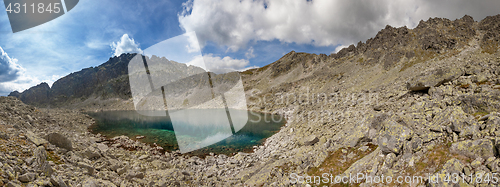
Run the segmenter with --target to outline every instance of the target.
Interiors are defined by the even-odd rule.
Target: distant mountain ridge
[[[453,21],[443,18],[432,18],[426,21],[421,21],[415,29],[409,29],[405,27],[395,28],[388,25],[378,33],[375,37],[343,49],[337,53],[328,55],[290,52],[275,62],[263,67],[242,72],[242,76],[246,91],[255,88],[260,89],[264,93],[291,90],[291,86],[314,80],[326,82],[343,79],[350,76],[345,70],[339,70],[337,64],[353,64],[368,68],[375,65],[380,65],[383,71],[394,73],[393,69],[398,68],[397,72],[402,72],[417,64],[454,56],[470,45],[473,39],[479,40],[479,46],[483,52],[493,54],[498,50],[500,35],[500,15],[487,17],[478,23],[471,17],[467,15],[459,19]],[[56,81],[50,89],[44,82],[21,93],[16,91],[9,94],[20,99],[27,104],[44,107],[59,107],[92,99],[103,100],[115,98],[126,100],[130,99],[131,95],[127,71],[127,65],[134,54],[123,54],[118,57],[111,58],[103,64],[97,67],[86,68],[78,72],[72,73]],[[318,86],[313,83],[312,87]]]

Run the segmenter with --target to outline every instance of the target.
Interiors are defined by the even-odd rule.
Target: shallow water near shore
[[[174,128],[180,129],[178,123],[181,123],[183,128],[194,129],[198,132],[205,132],[201,134],[213,132],[214,128],[209,125],[200,127],[200,122],[208,121],[199,118],[206,118],[206,116],[212,114],[214,109],[191,109],[200,114],[193,117],[199,119],[193,120],[193,118],[187,118],[181,121],[174,121],[178,125],[173,125],[169,116],[145,116],[140,114],[135,111],[105,111],[87,114],[95,119],[96,123],[88,128],[94,134],[100,133],[108,138],[123,135],[130,137],[128,138],[135,139],[139,136],[144,136],[137,140],[146,143],[151,144],[155,143],[168,151],[174,151],[179,150],[179,146]],[[246,124],[238,131],[228,137],[209,146],[186,153],[186,154],[200,156],[204,157],[210,153],[231,155],[238,152],[251,152],[254,146],[260,145],[268,138],[279,131],[286,122],[282,116],[278,115],[246,111],[232,112],[232,119],[249,116]],[[182,139],[199,139],[196,134],[182,136]],[[205,139],[207,139],[215,137],[217,139],[220,133],[216,134]],[[240,116],[234,116],[235,113]]]

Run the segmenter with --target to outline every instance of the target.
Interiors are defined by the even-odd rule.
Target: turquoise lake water
[[[286,122],[282,116],[269,114],[246,111],[231,111],[231,117],[234,121],[244,119],[246,120],[238,127],[235,125],[233,129],[222,126],[218,128],[217,124],[212,123],[227,120],[225,115],[214,115],[217,114],[226,114],[225,112],[213,111],[217,109],[190,109],[189,117],[173,120],[168,116],[145,116],[140,114],[135,111],[106,111],[88,114],[95,119],[96,123],[88,129],[95,134],[100,133],[108,138],[112,138],[116,136],[124,135],[134,139],[138,136],[145,136],[138,141],[150,144],[155,143],[168,151],[172,151],[179,150],[179,144],[176,140],[191,142],[204,142],[215,139],[216,143],[208,146],[200,145],[201,149],[190,151],[186,154],[203,156],[210,153],[230,155],[239,152],[248,152],[252,151],[253,146],[261,145],[267,138],[278,132]],[[222,138],[224,140],[218,141],[222,131],[226,132]],[[237,131],[233,135],[231,130]],[[174,129],[177,129],[177,138]],[[220,128],[229,129],[229,130],[222,130]],[[181,143],[182,146],[187,145]]]

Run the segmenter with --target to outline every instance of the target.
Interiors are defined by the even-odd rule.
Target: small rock
[[[387,154],[385,159],[384,162],[384,166],[386,166],[388,168],[392,168],[393,164],[396,160],[396,155],[394,153],[391,153]]]
[[[367,149],[368,151],[369,146],[363,146],[359,148],[360,151],[365,152]]]
[[[128,168],[125,167],[117,169],[117,174],[120,175],[124,174],[127,170],[127,169]]]
[[[380,111],[384,109],[385,105],[386,104],[381,104],[373,106],[373,109],[376,111]]]
[[[97,143],[97,147],[101,152],[102,153],[108,152],[106,151],[110,148],[108,146],[102,143]]]
[[[94,168],[91,166],[83,162],[78,162],[78,166],[82,168],[87,169],[88,174],[90,175],[94,175]]]
[[[313,135],[309,137],[304,139],[304,142],[303,140],[302,145],[307,146],[313,145],[318,142],[319,142],[318,136],[317,138],[315,135]]]
[[[24,182],[22,183],[26,183],[34,181],[36,177],[36,174],[34,173],[29,172],[31,173],[26,173],[20,176],[19,177],[19,181]]]
[[[117,171],[121,166],[121,164],[118,160],[114,159],[110,159],[109,162],[110,164],[109,169],[113,171]]]
[[[82,183],[82,187],[98,187],[97,183],[94,179],[90,178],[88,179]]]
[[[146,137],[142,136],[137,136],[134,138],[138,139],[142,139]]]
[[[149,158],[149,155],[142,155],[137,159],[139,160],[143,160]]]
[[[64,182],[60,176],[52,176],[50,179],[50,181],[52,184],[53,185],[56,187],[67,187],[66,183]]]
[[[6,187],[23,187],[21,185],[17,184],[12,181],[11,181],[7,183]]]
[[[471,170],[470,166],[465,166],[463,169],[464,174],[467,176],[471,175]]]
[[[478,157],[477,159],[471,162],[471,167],[475,169],[482,165],[482,159],[479,159],[482,157]]]
[[[101,157],[101,156],[98,151],[97,149],[96,151],[96,149],[92,147],[89,147],[85,149],[82,153],[82,155],[86,157],[91,160],[94,160]]]
[[[488,114],[484,116],[483,116],[478,120],[480,121],[486,121],[491,115],[492,114]]]
[[[492,171],[490,172],[497,173],[500,171],[500,165],[499,167],[500,161],[499,159],[495,159],[493,156],[494,160],[490,162],[487,162],[486,166]]]
[[[125,177],[125,178],[130,180],[134,178],[144,179],[142,178],[144,178],[144,174],[143,172],[139,172],[131,171],[127,173]]]

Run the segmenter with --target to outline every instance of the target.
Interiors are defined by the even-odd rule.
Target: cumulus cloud
[[[118,42],[113,42],[111,45],[111,47],[114,52],[114,56],[119,56],[124,53],[142,53],[142,51],[139,46],[140,45],[133,40],[135,39],[131,39],[128,35],[129,34],[124,34]]]
[[[46,82],[51,86],[55,81],[62,76],[57,75],[53,75],[45,80],[41,80],[37,78],[27,74],[25,69],[17,63],[18,60],[10,57],[0,46],[0,95],[4,96],[8,95],[11,91],[17,91],[21,92],[31,87],[31,86],[39,84],[41,82]]]
[[[55,75],[53,75],[45,79],[41,80],[35,77],[25,74],[27,73],[22,73],[19,77],[18,79],[8,82],[0,83],[0,95],[3,96],[9,95],[9,93],[15,91],[22,92],[27,89],[28,89],[33,86],[37,85],[43,82],[47,83],[50,87],[51,87],[53,83],[57,80],[63,76]]]
[[[205,45],[207,41],[212,41],[225,46],[234,51],[238,50],[246,45],[250,41],[269,41],[277,39],[282,42],[305,44],[312,44],[316,46],[334,46],[340,44],[350,44],[373,37],[377,32],[388,24],[396,27],[405,26],[412,28],[416,26],[420,20],[432,17],[443,17],[451,19],[459,18],[467,14],[473,16],[477,21],[489,15],[497,15],[500,8],[500,2],[496,0],[473,1],[467,0],[446,1],[424,0],[354,0],[350,1],[340,0],[316,0],[312,1],[300,0],[243,0],[239,1],[229,0],[190,0],[184,4],[184,11],[179,14],[179,24],[186,31],[195,31],[198,35],[201,45]]]
[[[212,72],[219,74],[220,73],[225,73],[235,71],[244,71],[248,69],[255,68],[257,68],[257,66],[246,67],[249,65],[249,61],[244,59],[235,59],[228,56],[226,56],[222,58],[213,54],[209,54],[202,56],[198,56],[191,61],[185,64],[201,67],[206,70]]]
[[[245,54],[245,56],[247,59],[254,58],[255,57],[254,52],[254,51],[253,47],[250,47]]]
[[[341,49],[349,47],[346,45],[341,45],[337,47],[336,47],[334,51],[330,52],[332,53],[336,53],[340,51]]]
[[[5,82],[11,81],[17,79],[23,71],[25,71],[17,62],[18,60],[14,58],[9,57],[9,56],[0,46],[0,83]]]

